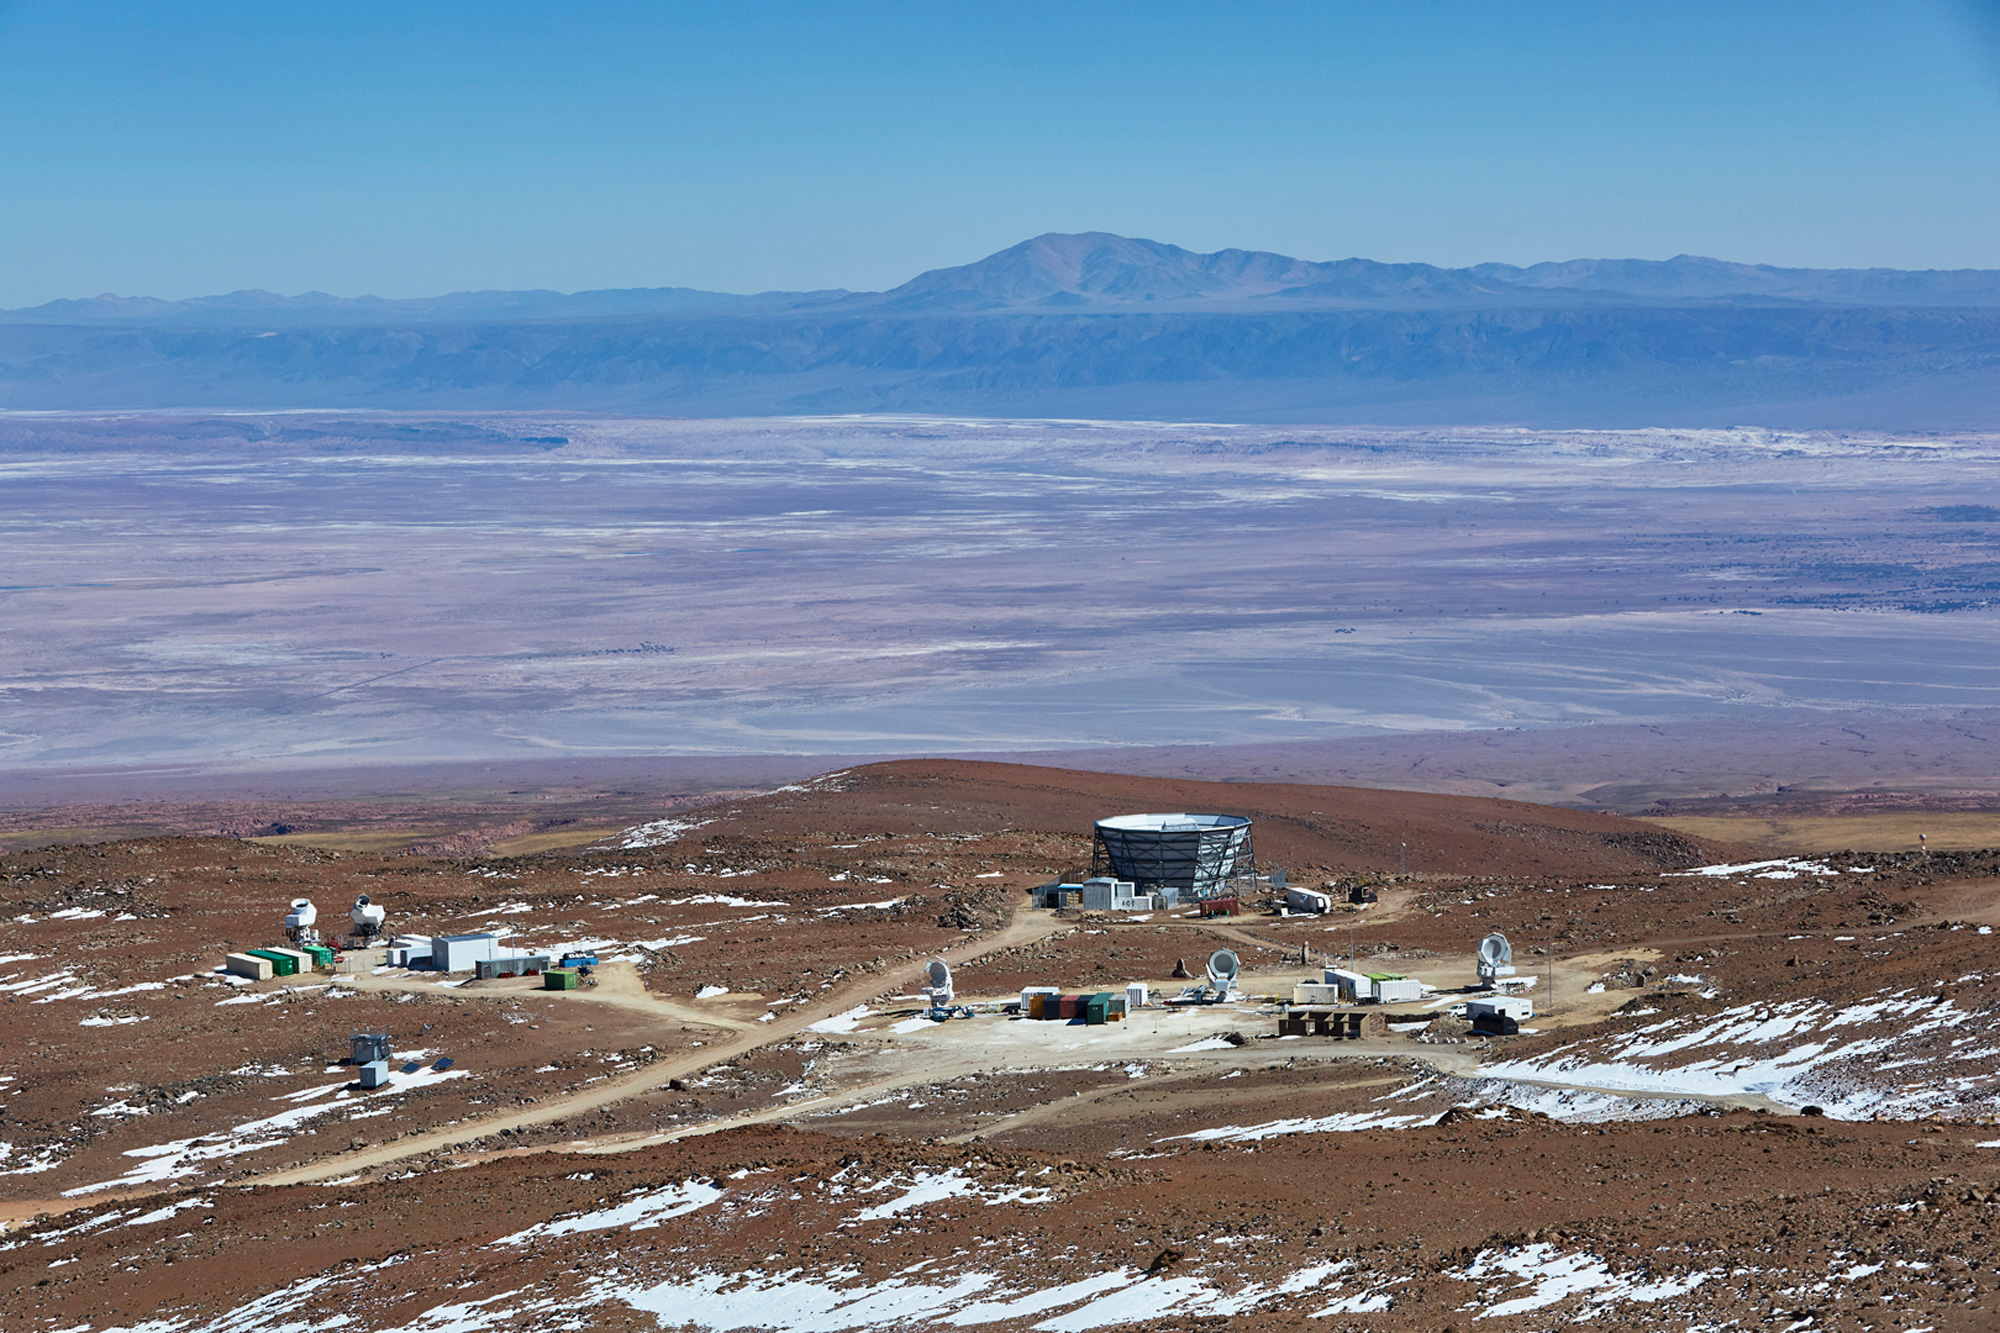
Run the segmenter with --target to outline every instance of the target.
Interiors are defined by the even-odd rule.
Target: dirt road
[[[812,1025],[878,998],[886,989],[882,977],[872,974],[835,987],[819,999],[769,1023],[735,1024],[739,1031],[721,1042],[659,1060],[632,1072],[526,1108],[328,1158],[307,1165],[266,1173],[239,1183],[273,1185],[319,1181],[449,1149],[502,1130],[529,1127],[595,1110],[663,1085],[671,1078],[685,1076],[797,1035]],[[1052,932],[1058,924],[1048,916],[1020,914],[1002,930],[965,941],[942,953],[949,963],[963,963],[994,951],[1032,942]],[[647,996],[643,1007],[687,1022],[688,1006]],[[603,1003],[633,1004],[635,997],[576,992]],[[729,1026],[703,1014],[693,1020],[712,1026]]]

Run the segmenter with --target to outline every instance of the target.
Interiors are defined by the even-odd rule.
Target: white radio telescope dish
[[[1504,935],[1496,931],[1489,934],[1479,943],[1477,971],[1480,980],[1490,986],[1497,977],[1514,975],[1515,969],[1511,964],[1511,946]]]
[[[317,942],[317,932],[314,928],[317,914],[315,906],[308,898],[292,899],[289,912],[284,919],[284,927],[287,938],[295,942]]]
[[[1240,969],[1240,961],[1233,951],[1225,948],[1213,952],[1208,960],[1207,974],[1210,984],[1225,992],[1234,985]]]
[[[954,1002],[954,990],[951,969],[943,959],[934,959],[927,966],[925,975],[927,983],[921,990],[922,995],[929,1000],[933,1008],[947,1008]]]
[[[361,895],[356,901],[350,914],[357,936],[374,936],[379,934],[386,917],[386,909],[378,905],[373,905],[367,895]]]

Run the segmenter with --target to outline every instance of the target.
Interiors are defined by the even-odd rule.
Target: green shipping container
[[[563,968],[549,968],[543,974],[545,990],[569,990],[578,988],[579,980],[576,970]]]
[[[247,951],[251,956],[262,958],[271,963],[274,976],[281,977],[298,975],[298,960],[293,956],[272,951],[254,949]]]
[[[334,965],[334,951],[329,947],[322,945],[306,945],[302,950],[314,958],[318,967],[330,971]]]
[[[1097,993],[1083,997],[1081,1009],[1086,1025],[1105,1025],[1109,1018],[1111,997],[1110,993]]]

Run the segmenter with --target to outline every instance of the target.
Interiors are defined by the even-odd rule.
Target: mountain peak
[[[1230,249],[1204,254],[1153,240],[1095,231],[1078,233],[1045,233],[966,265],[928,271],[884,295],[891,305],[971,309],[1073,304],[1112,305],[1238,299],[1275,292],[1288,285],[1310,280],[1319,266],[1278,254]]]

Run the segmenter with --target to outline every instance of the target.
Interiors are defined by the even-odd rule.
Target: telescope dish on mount
[[[930,1003],[933,1009],[949,1008],[955,1000],[951,969],[943,959],[935,959],[926,966],[926,984],[921,989],[921,993]]]
[[[1207,964],[1207,977],[1210,985],[1225,994],[1235,983],[1240,970],[1240,961],[1234,951],[1224,948],[1212,952]]]
[[[315,906],[308,898],[292,899],[289,912],[284,919],[284,927],[287,938],[294,942],[317,943],[318,933],[315,928],[317,914]]]
[[[1480,981],[1490,986],[1498,977],[1515,975],[1515,969],[1511,963],[1511,946],[1504,935],[1496,931],[1489,934],[1479,943],[1477,971]]]
[[[357,898],[350,914],[357,936],[373,937],[379,934],[386,917],[386,908],[371,904],[370,898],[364,894]]]

